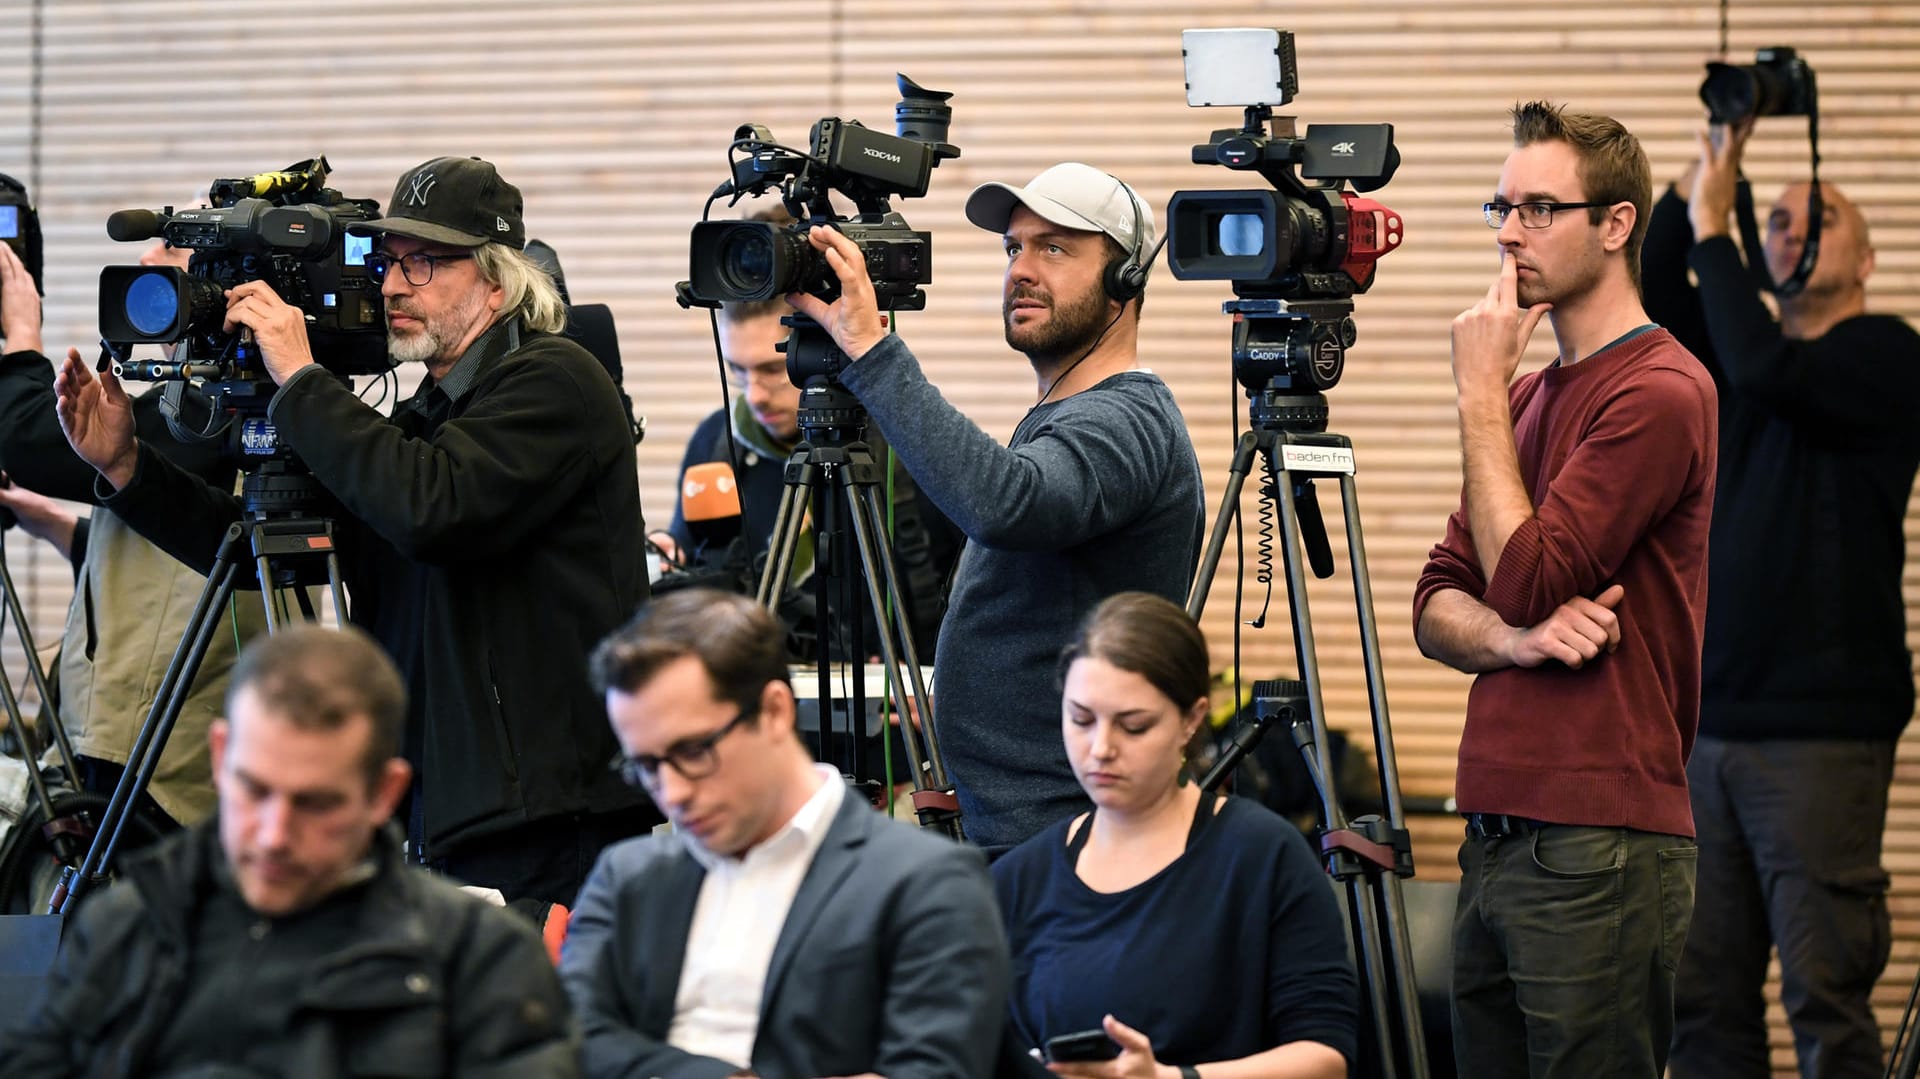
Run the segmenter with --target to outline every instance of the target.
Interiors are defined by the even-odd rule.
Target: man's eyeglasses
[[[616,755],[610,765],[629,786],[651,789],[657,786],[661,767],[668,764],[686,780],[697,780],[713,774],[718,765],[716,746],[725,736],[738,727],[754,718],[755,712],[742,710],[728,723],[710,735],[681,742],[671,747],[663,754]]]
[[[1522,226],[1529,229],[1543,229],[1551,226],[1555,211],[1597,208],[1612,206],[1613,202],[1556,202],[1534,201],[1513,204],[1497,201],[1483,203],[1483,214],[1488,227],[1498,230],[1503,226],[1509,215],[1517,212]]]
[[[380,251],[367,255],[365,261],[369,274],[376,283],[383,283],[390,266],[398,264],[406,281],[417,288],[430,283],[438,263],[459,261],[474,257],[471,252],[435,255],[417,251],[399,257]]]

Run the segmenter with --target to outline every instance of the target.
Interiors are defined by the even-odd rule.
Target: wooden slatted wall
[[[558,248],[576,298],[612,303],[622,329],[627,382],[651,426],[640,452],[644,504],[656,524],[668,518],[674,467],[688,432],[721,395],[704,319],[674,306],[671,284],[685,274],[685,233],[724,172],[724,148],[736,124],[759,121],[793,142],[821,115],[890,125],[895,70],[955,94],[953,138],[965,155],[937,170],[931,195],[901,206],[915,226],[934,230],[937,272],[927,311],[905,317],[903,332],[951,399],[1002,439],[1033,398],[1027,368],[999,339],[999,243],[963,222],[961,202],[979,181],[1023,181],[1055,161],[1080,158],[1128,179],[1159,209],[1177,188],[1248,186],[1246,177],[1189,163],[1189,147],[1238,113],[1185,107],[1178,33],[1185,26],[1277,25],[1297,32],[1303,122],[1394,122],[1405,166],[1378,197],[1406,216],[1408,239],[1358,306],[1360,341],[1332,398],[1334,428],[1353,437],[1401,776],[1409,795],[1447,794],[1467,681],[1418,657],[1408,623],[1411,583],[1458,495],[1458,455],[1447,353],[1447,321],[1482,294],[1494,266],[1492,238],[1478,216],[1509,143],[1504,111],[1514,100],[1543,97],[1618,116],[1644,140],[1663,184],[1689,159],[1701,62],[1717,52],[1720,11],[1714,3],[1622,0],[1503,9],[1455,0],[1390,0],[1354,5],[1273,5],[1241,0],[1003,0],[905,5],[879,0],[525,3],[501,0],[395,5],[359,0],[262,8],[182,0],[0,0],[0,171],[33,177],[48,231],[50,345],[92,341],[97,267],[137,255],[104,239],[101,222],[115,208],[184,203],[211,178],[270,169],[324,151],[347,194],[385,199],[396,174],[431,155],[468,152],[493,159],[527,194],[529,230]],[[1920,136],[1913,95],[1920,64],[1920,12],[1915,5],[1734,0],[1727,15],[1733,56],[1749,58],[1755,45],[1796,44],[1820,73],[1826,172],[1868,209],[1881,255],[1871,301],[1879,309],[1920,318],[1920,186],[1911,178]],[[1171,281],[1162,270],[1150,286],[1142,358],[1169,381],[1186,411],[1214,501],[1224,482],[1239,399],[1230,384],[1223,288]],[[1920,747],[1902,751],[1888,845],[1900,939],[1877,1001],[1891,1022],[1920,959]],[[1359,733],[1367,715],[1352,600],[1344,575],[1309,590],[1332,720]],[[1767,196],[1806,165],[1804,127],[1776,119],[1753,142],[1749,170]],[[57,632],[65,566],[8,539],[43,636]],[[1270,677],[1291,665],[1284,592],[1277,593],[1270,629],[1245,636],[1245,670]],[[1451,877],[1458,822],[1435,817],[1415,822],[1421,874]],[[1229,655],[1234,566],[1229,554],[1205,621],[1221,659]],[[1920,558],[1909,558],[1908,599],[1920,599]],[[1529,363],[1545,362],[1551,341],[1540,334]],[[1247,573],[1249,617],[1263,597]],[[1789,1063],[1776,1022],[1776,1062]]]

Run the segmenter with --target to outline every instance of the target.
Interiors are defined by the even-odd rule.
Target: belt
[[[1530,834],[1550,825],[1550,822],[1515,815],[1483,813],[1466,813],[1465,818],[1467,836],[1481,839],[1496,839]]]

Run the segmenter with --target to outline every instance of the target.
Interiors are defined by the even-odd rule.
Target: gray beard
[[[441,348],[441,343],[428,329],[412,335],[388,334],[389,358],[396,363],[426,362],[436,358]]]

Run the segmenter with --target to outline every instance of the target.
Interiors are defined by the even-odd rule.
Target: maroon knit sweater
[[[1509,538],[1490,583],[1481,572],[1463,507],[1453,514],[1415,589],[1415,626],[1430,598],[1442,589],[1459,589],[1487,604],[1511,627],[1535,626],[1571,597],[1596,595],[1616,582],[1624,586],[1619,648],[1574,671],[1554,661],[1532,669],[1511,668],[1479,674],[1470,692],[1456,775],[1456,797],[1462,812],[1507,813],[1567,824],[1614,826],[1688,836],[1693,832],[1684,768],[1698,721],[1708,533],[1715,475],[1717,410],[1715,390],[1704,368],[1663,328],[1615,344],[1572,366],[1550,368],[1518,378],[1509,392],[1521,472],[1536,512]]]

